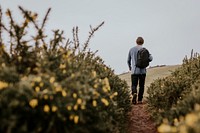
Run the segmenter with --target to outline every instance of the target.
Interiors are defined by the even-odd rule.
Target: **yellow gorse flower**
[[[71,111],[72,110],[72,106],[68,105],[67,108],[67,110]]]
[[[63,74],[67,74],[65,73],[68,71],[64,70],[62,72]]]
[[[39,92],[40,91],[40,87],[38,86],[36,86],[35,89],[36,92]]]
[[[74,105],[73,109],[76,111],[77,109],[78,111],[78,105]]]
[[[54,83],[55,81],[55,77],[51,77],[49,80],[50,83]]]
[[[62,90],[62,96],[65,97],[67,96],[67,94],[65,90]]]
[[[187,114],[185,118],[185,123],[189,126],[191,127],[195,125],[194,124],[198,121],[198,117],[193,113],[189,113],[191,114]]]
[[[56,92],[58,92],[62,91],[62,87],[61,86],[57,86],[55,89]]]
[[[59,68],[61,69],[65,69],[66,68],[66,64],[60,64]]]
[[[99,87],[98,86],[97,84],[94,84],[94,87],[95,89]]]
[[[36,82],[41,82],[42,80],[42,78],[38,76],[39,77],[35,77],[34,80]]]
[[[0,90],[5,88],[8,87],[8,83],[1,81],[0,82]]]
[[[110,99],[111,99],[118,95],[118,92],[114,92],[111,96],[110,94]]]
[[[74,115],[74,123],[77,124],[78,124],[79,118],[80,117],[76,115],[75,117]]]
[[[69,118],[71,120],[75,119],[74,118],[74,115],[70,115]]]
[[[78,98],[77,100],[77,104],[79,104],[79,106],[82,102],[82,99]]]
[[[159,133],[176,133],[177,132],[177,128],[175,127],[171,127],[170,125],[166,124],[164,124],[164,123],[160,125],[157,130],[158,130]]]
[[[29,101],[29,105],[33,108],[35,108],[38,104],[38,100],[37,99],[33,99]]]
[[[97,73],[96,75],[96,71],[93,70],[92,72],[92,76],[95,77],[96,77]]]
[[[6,64],[4,63],[1,64],[2,67],[6,67]]]
[[[44,96],[43,96],[46,101],[49,97],[49,96],[45,94]]]
[[[73,93],[73,98],[77,98],[77,94],[75,93]]]
[[[97,105],[97,101],[95,100],[93,100],[92,104],[95,108]]]
[[[86,109],[85,105],[81,105],[81,108],[82,110]]]
[[[44,86],[44,83],[42,82],[40,82],[39,86],[42,87]]]
[[[18,56],[18,61],[21,62],[22,58],[22,56]]]
[[[102,104],[103,102],[105,106],[108,106],[109,104],[108,100],[104,98],[101,99]]]
[[[103,82],[104,84],[103,88],[102,88],[104,92],[106,92],[110,91],[110,87],[108,78],[104,78]]]
[[[45,105],[43,109],[45,113],[46,112],[49,112],[50,111],[50,107],[47,105]]]
[[[56,112],[58,110],[57,106],[53,105],[51,109],[52,109],[52,112]]]

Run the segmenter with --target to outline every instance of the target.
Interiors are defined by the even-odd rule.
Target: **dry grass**
[[[171,74],[172,70],[173,71],[181,65],[170,65],[172,66],[167,66],[159,67],[149,68],[147,69],[147,73],[145,85],[144,97],[147,97],[148,96],[147,91],[147,87],[156,79],[165,77]],[[130,88],[131,84],[131,74],[129,71],[128,73],[124,73],[119,75],[120,78],[126,81]]]

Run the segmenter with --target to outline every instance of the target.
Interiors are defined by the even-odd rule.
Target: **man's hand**
[[[131,71],[131,66],[129,66],[129,71]]]

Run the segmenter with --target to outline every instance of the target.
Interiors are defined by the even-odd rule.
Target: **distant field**
[[[156,79],[165,77],[171,74],[172,70],[173,71],[181,65],[173,65],[171,66],[164,66],[160,67],[148,68],[147,71],[147,75],[145,85],[144,97],[148,96],[147,91],[147,87]],[[130,72],[128,73],[120,74],[119,77],[124,80],[126,80],[126,81],[128,84],[130,88],[131,84],[131,74]]]

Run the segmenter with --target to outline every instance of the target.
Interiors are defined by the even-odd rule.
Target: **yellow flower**
[[[0,90],[5,88],[8,87],[8,83],[1,81],[0,82]]]
[[[107,87],[103,86],[103,88],[102,88],[105,93],[109,91],[108,90]]]
[[[42,82],[40,82],[39,86],[42,87],[44,86],[44,83]]]
[[[56,112],[58,108],[56,107],[58,106],[53,105],[52,108],[52,112]]]
[[[177,118],[175,118],[174,121],[174,125],[177,126],[179,125],[179,122]]]
[[[109,104],[108,100],[104,98],[101,99],[102,103],[104,103],[105,106],[108,106]]]
[[[29,101],[29,105],[33,108],[35,108],[38,104],[38,100],[37,99],[33,99]]]
[[[188,130],[186,126],[184,125],[180,125],[179,130],[180,133],[188,133]]]
[[[31,82],[31,86],[34,87],[35,85],[35,83],[33,82]]]
[[[79,104],[79,106],[82,102],[82,99],[78,98],[77,100],[77,104]]]
[[[50,107],[47,105],[45,105],[43,109],[45,113],[46,112],[49,112],[50,111]]]
[[[109,86],[109,81],[107,77],[105,79],[104,77],[104,82],[106,86]]]
[[[104,92],[106,92],[110,91],[110,87],[108,78],[104,78],[103,82],[104,84],[103,88],[102,88]]]
[[[115,91],[114,96],[117,96],[118,94],[118,92],[116,92]]]
[[[110,99],[111,99],[118,95],[118,92],[113,93],[111,96],[110,94]]]
[[[187,114],[185,118],[185,123],[189,126],[191,127],[195,125],[194,124],[198,121],[198,118],[195,114],[191,113],[189,114]]]
[[[44,99],[47,100],[48,99],[48,95],[44,95]]]
[[[22,58],[22,56],[18,56],[18,61],[21,62]]]
[[[50,83],[54,83],[55,81],[55,77],[51,77],[49,80]]]
[[[39,70],[38,66],[37,68],[36,66],[33,70],[33,71],[38,72]]]
[[[77,124],[79,120],[79,116],[75,115],[77,116],[74,116],[74,123]]]
[[[78,110],[78,105],[74,105],[73,109],[76,110]]]
[[[25,76],[21,78],[22,81],[26,81],[28,79],[27,76]]]
[[[62,87],[61,86],[57,86],[55,89],[56,92],[58,92],[62,91]]]
[[[92,103],[95,108],[97,105],[97,101],[95,100],[94,99]]]
[[[70,115],[69,118],[71,120],[75,119],[74,118],[74,115]]]
[[[100,96],[100,95],[97,91],[93,91],[93,95],[96,97]]]
[[[36,82],[41,82],[42,80],[42,78],[38,76],[39,77],[35,77],[34,80]]]
[[[158,128],[158,132],[161,133],[170,133],[171,131],[171,127],[169,125],[165,124],[161,124]]]
[[[40,91],[40,87],[38,86],[36,86],[35,89],[36,92],[39,92]]]
[[[72,110],[72,106],[68,105],[67,108],[67,110],[71,111]]]
[[[98,86],[96,83],[94,86],[95,89],[99,87]]]
[[[65,69],[66,68],[66,64],[60,64],[59,68],[61,69]]]
[[[96,71],[93,70],[92,72],[92,76],[95,77],[96,77]]]
[[[65,97],[67,96],[67,94],[65,90],[62,90],[62,96]]]
[[[0,64],[3,66],[1,67],[6,67],[6,64],[4,63]]]
[[[86,109],[85,105],[81,105],[81,108],[82,110]]]
[[[73,98],[77,98],[77,94],[75,93],[73,93]]]
[[[67,74],[65,73],[68,71],[64,70],[62,72],[63,74]]]

